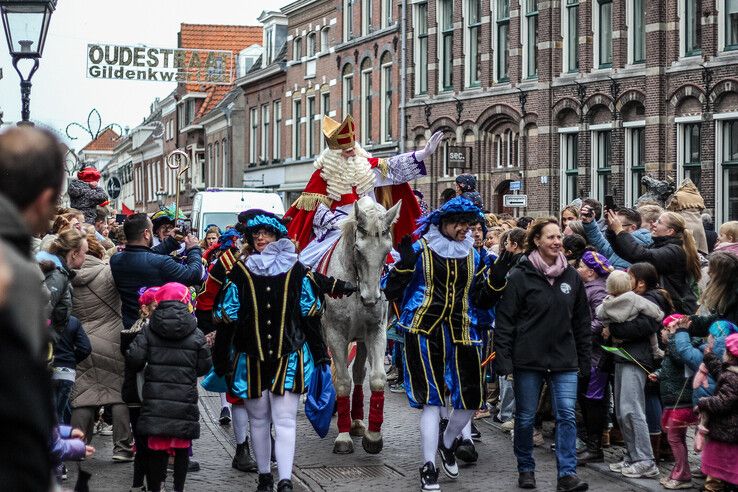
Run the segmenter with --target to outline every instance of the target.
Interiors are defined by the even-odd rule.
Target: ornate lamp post
[[[22,122],[19,124],[29,124],[30,103],[31,79],[39,65],[39,60],[42,55],[51,15],[55,9],[57,0],[0,0],[0,12],[12,62],[21,80]],[[32,65],[26,76],[19,67],[20,60],[32,60]]]

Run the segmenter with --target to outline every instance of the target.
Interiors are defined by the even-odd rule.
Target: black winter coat
[[[659,322],[653,318],[641,314],[632,320],[620,323],[610,323],[609,328],[612,338],[622,340],[614,345],[623,348],[639,363],[650,370],[656,369],[657,365],[654,359],[650,339],[651,335],[659,332],[661,326]],[[649,290],[641,296],[656,304],[665,314],[669,311],[666,300],[658,290]],[[621,357],[615,357],[615,363],[632,363]]]
[[[579,370],[581,374],[590,374],[591,324],[589,307],[584,284],[575,269],[570,266],[556,279],[553,285],[525,257],[509,273],[502,297],[497,306],[494,345],[496,356],[494,366],[499,375],[511,374],[514,369],[523,369],[556,372]]]
[[[707,413],[708,419],[708,437],[714,440],[738,445],[738,366],[720,362],[719,358],[712,353],[705,354],[704,362],[710,372],[721,371],[714,395],[709,397],[701,398],[698,403],[699,410]]]
[[[211,356],[203,334],[197,327],[196,320],[189,312],[185,305],[176,301],[164,301],[158,305],[149,324],[134,340],[127,354],[127,360],[134,371],[144,370],[143,401],[137,430],[143,435],[172,437],[184,439],[197,439],[200,433],[199,420],[197,378],[207,373],[211,367]]]
[[[661,284],[671,296],[676,312],[687,314],[693,314],[697,308],[697,299],[691,284],[697,279],[692,279],[687,271],[687,259],[681,237],[653,237],[653,245],[645,246],[637,242],[630,233],[622,232],[612,238],[612,234],[608,236],[615,252],[622,258],[630,263],[645,262],[651,263],[656,269],[661,279]]]

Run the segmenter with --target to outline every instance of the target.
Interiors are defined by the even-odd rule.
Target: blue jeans
[[[645,391],[645,405],[646,419],[650,435],[651,434],[660,434],[662,431],[661,426],[662,404],[660,398],[659,388],[656,386],[651,386],[647,384]]]
[[[57,423],[68,425],[71,417],[71,410],[69,404],[69,398],[75,382],[64,380],[53,380],[54,386],[55,406],[57,419]]]
[[[551,392],[552,406],[556,420],[556,434],[555,438],[558,478],[576,474],[576,426],[575,409],[578,380],[576,371],[548,373],[542,371],[514,370],[515,413],[514,442],[514,452],[517,459],[519,472],[535,472],[535,462],[533,456],[533,434],[535,417],[544,380],[548,378]]]

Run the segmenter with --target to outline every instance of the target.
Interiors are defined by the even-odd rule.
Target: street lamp
[[[42,55],[51,15],[55,9],[57,0],[0,0],[0,11],[11,58],[15,69],[19,75],[20,79],[22,106],[22,124],[29,124],[31,79],[39,65],[39,60]],[[26,77],[19,67],[20,60],[32,60],[32,66]]]

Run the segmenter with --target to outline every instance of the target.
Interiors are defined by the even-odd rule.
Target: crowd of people
[[[605,461],[604,447],[623,444],[623,459],[609,464],[610,471],[632,478],[658,478],[665,489],[692,489],[696,473],[705,476],[704,490],[721,491],[738,487],[738,266],[738,221],[713,227],[708,215],[699,221],[659,202],[607,208],[591,197],[565,207],[558,217],[517,217],[486,213],[473,175],[460,175],[433,211],[416,190],[410,210],[421,218],[411,226],[403,222],[380,284],[385,298],[395,306],[388,322],[389,390],[406,394],[411,407],[420,409],[420,490],[440,490],[436,454],[448,479],[460,478],[459,462],[478,462],[476,418],[490,418],[512,435],[520,489],[536,488],[534,446],[543,445],[542,421],[554,421],[558,492],[587,490],[588,484],[578,477],[577,466]],[[331,365],[320,323],[326,297],[351,296],[358,289],[351,279],[328,278],[304,263],[289,221],[263,210],[245,210],[226,231],[210,225],[197,236],[182,229],[172,211],[130,215],[120,224],[112,217],[97,169],[85,167],[68,183],[69,208],[58,207],[65,174],[57,139],[45,130],[15,127],[0,134],[0,313],[3,329],[0,359],[7,376],[0,379],[0,419],[11,430],[2,441],[1,475],[5,490],[48,490],[62,485],[67,476],[64,463],[94,455],[93,434],[112,433],[114,461],[133,462],[130,490],[158,492],[170,473],[174,491],[183,491],[188,473],[199,470],[193,441],[199,438],[198,384],[221,395],[220,424],[232,426],[237,447],[231,466],[240,471],[258,473],[258,491],[275,490],[272,465],[276,464],[278,492],[291,491],[299,399]],[[441,140],[433,137],[428,148],[384,162],[369,162],[386,182],[394,172],[392,187],[425,172],[423,161]],[[338,229],[330,209],[316,206],[305,222],[321,215],[321,241]],[[691,428],[701,466],[691,470],[687,437]],[[674,461],[670,474],[661,477],[659,461]],[[367,173],[367,191],[375,178]]]

